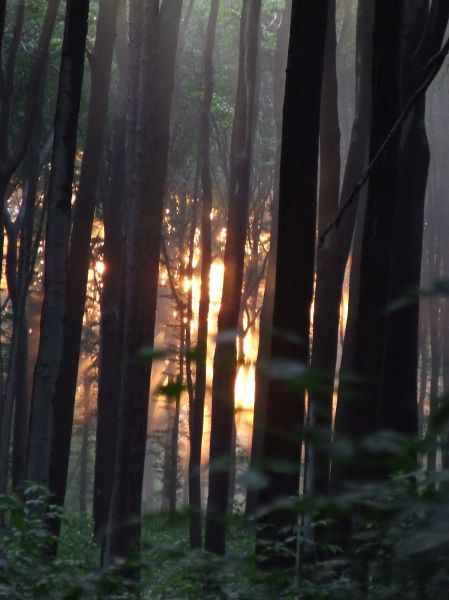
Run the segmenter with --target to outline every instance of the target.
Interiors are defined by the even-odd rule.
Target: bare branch
[[[323,246],[328,236],[334,229],[339,227],[342,219],[348,209],[357,198],[359,194],[369,180],[372,173],[386,149],[387,149],[404,122],[417,102],[427,90],[440,70],[449,51],[449,37],[441,49],[441,50],[434,55],[424,67],[424,71],[425,77],[423,82],[411,96],[397,120],[378,150],[370,162],[363,175],[346,199],[342,204],[341,208],[334,220],[330,222],[321,234],[319,238],[319,249]]]

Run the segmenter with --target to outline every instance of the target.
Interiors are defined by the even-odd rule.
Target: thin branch
[[[348,209],[357,198],[359,194],[369,180],[373,171],[377,165],[381,157],[392,141],[416,103],[427,90],[440,70],[449,51],[449,37],[441,49],[441,50],[432,57],[425,66],[424,71],[427,75],[422,83],[411,96],[400,115],[385,139],[365,170],[364,174],[343,203],[335,219],[329,223],[319,238],[319,249],[323,246],[328,236],[334,229],[338,228],[344,215]]]
[[[176,286],[174,282],[170,261],[164,237],[162,235],[161,244],[161,250],[163,258],[167,272],[169,283],[170,289],[174,300],[177,305],[180,312],[184,312],[185,308],[185,304],[180,297],[176,289]]]

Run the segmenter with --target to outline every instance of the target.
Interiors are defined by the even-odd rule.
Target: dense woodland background
[[[0,598],[182,598],[435,598],[447,591],[449,548],[449,240],[449,183],[448,0],[0,0],[0,185],[1,209],[0,484]]]

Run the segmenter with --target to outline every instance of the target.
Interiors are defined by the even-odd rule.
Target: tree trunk
[[[15,63],[17,46],[14,50],[14,45],[19,44],[22,27],[21,23],[20,6],[17,15],[15,31],[10,49],[10,59],[6,64],[6,69],[0,68],[0,166],[0,202],[1,206],[0,215],[0,274],[3,266],[4,214],[4,200],[7,187],[13,175],[21,163],[26,154],[38,113],[39,102],[35,102],[40,94],[43,76],[47,64],[49,48],[60,4],[60,0],[49,0],[46,11],[40,35],[27,85],[27,91],[25,101],[25,110],[21,123],[17,145],[11,150],[9,146],[10,127],[11,125],[10,112],[14,91]],[[5,2],[2,2],[0,8],[0,28],[4,26],[4,20]],[[3,45],[3,33],[1,33],[1,42]]]
[[[282,110],[284,101],[285,83],[285,71],[287,60],[289,33],[292,5],[291,0],[287,0],[277,35],[277,44],[274,68],[274,82],[275,116],[277,139],[276,159],[274,181],[273,203],[271,213],[270,246],[263,303],[260,318],[260,328],[259,343],[256,370],[254,413],[250,465],[250,471],[255,472],[259,470],[266,410],[267,387],[268,383],[265,371],[270,355],[276,273],[279,197],[279,180],[282,128]],[[257,485],[248,488],[245,509],[246,515],[254,515],[257,509],[259,490]]]
[[[184,323],[184,312],[180,310],[180,337],[179,360],[179,371],[176,382],[178,388],[176,392],[174,407],[174,416],[171,434],[170,453],[170,466],[169,489],[169,517],[171,521],[174,521],[176,514],[178,482],[178,465],[179,443],[179,430],[182,390],[184,375],[185,345],[185,336],[186,326]],[[187,327],[190,327],[190,323],[188,323]]]
[[[75,159],[78,119],[83,78],[89,4],[88,0],[75,1],[69,0],[67,7],[56,115],[51,177],[49,190],[45,253],[44,301],[42,311],[40,343],[33,385],[27,476],[30,481],[45,485],[49,484],[50,457],[54,430],[52,401],[62,355],[64,326],[66,311],[68,267],[68,248],[70,228],[72,185]]]
[[[68,271],[68,293],[63,335],[63,348],[54,395],[53,417],[54,423],[54,432],[52,443],[49,487],[57,504],[63,505],[65,499],[77,381],[83,319],[89,267],[91,260],[90,242],[96,202],[97,187],[101,170],[101,162],[107,122],[112,61],[115,38],[116,18],[119,0],[100,1],[94,52],[90,61],[92,71],[90,103],[86,136],[80,180],[75,206],[73,223],[71,232]]]
[[[181,16],[182,0],[165,0],[159,10],[159,1],[153,0],[144,5],[140,90],[134,177],[135,186],[129,202],[127,227],[125,276],[126,286],[124,321],[123,362],[115,470],[105,558],[106,564],[116,557],[139,552],[140,538],[140,524],[134,521],[140,517],[142,488],[146,441],[151,361],[143,365],[134,360],[143,346],[153,346],[157,297],[163,202],[166,181],[170,112],[179,24]]]
[[[389,295],[393,300],[402,296],[409,290],[419,287],[421,277],[424,213],[430,155],[425,123],[426,99],[424,94],[415,105],[402,129],[397,198],[392,212],[390,207],[389,218],[394,227]],[[383,367],[381,392],[385,409],[385,426],[412,436],[418,434],[417,402],[418,338],[419,304],[417,300],[401,309],[391,312],[387,318],[385,359]],[[447,26],[449,15],[449,2],[433,2],[430,10],[426,1],[417,2],[409,0],[405,12],[402,74],[402,106],[406,103],[421,83],[426,64],[440,48]],[[426,25],[423,33],[423,20]],[[408,344],[403,344],[405,338]]]
[[[26,369],[26,343],[27,335],[25,310],[27,293],[30,283],[29,273],[31,254],[35,194],[38,182],[41,161],[38,155],[38,146],[47,73],[48,50],[52,35],[60,0],[52,0],[48,5],[28,85],[27,108],[17,146],[12,153],[9,148],[10,111],[13,96],[16,56],[23,25],[24,2],[19,5],[6,68],[0,68],[1,89],[0,96],[0,161],[2,165],[0,172],[0,255],[0,275],[3,263],[3,228],[9,224],[5,221],[6,209],[4,199],[9,181],[25,155],[31,142],[30,159],[27,165],[27,180],[24,186],[22,205],[15,223],[9,227],[10,234],[14,231],[15,241],[9,240],[7,262],[13,260],[14,265],[7,265],[7,280],[12,302],[13,316],[13,331],[6,389],[3,395],[3,371],[1,375],[0,396],[0,489],[5,493],[8,473],[8,461],[14,403],[16,403],[14,415],[13,486],[25,479],[27,435],[29,410],[26,386],[22,375]],[[19,262],[17,260],[17,240],[20,234]]]
[[[288,369],[291,362],[307,365],[309,356],[310,309],[312,305],[314,273],[319,132],[320,104],[327,18],[327,2],[293,0],[293,5],[286,82],[280,176],[279,221],[276,286],[274,305],[273,329],[276,333],[271,342],[271,359],[280,365],[277,371]],[[300,439],[304,416],[304,392],[292,389],[282,377],[282,373],[273,373],[268,384],[266,423],[262,454],[263,468],[269,484],[260,492],[260,505],[268,507],[280,500],[295,500],[298,494],[301,447]],[[295,564],[296,542],[286,541],[296,537],[292,532],[296,525],[296,515],[289,509],[271,509],[259,522],[257,553],[262,558],[266,567]],[[291,554],[276,552],[275,547],[267,548],[267,543],[279,543],[291,549]],[[273,463],[285,465],[285,470],[271,467]],[[278,405],[282,397],[282,411]]]
[[[332,431],[334,377],[338,339],[338,330],[342,288],[338,279],[336,281],[333,261],[334,248],[324,247],[317,253],[316,282],[313,328],[313,340],[311,364],[323,380],[324,392],[312,391],[310,395],[310,423],[319,437],[319,441],[313,445],[313,467],[309,484],[313,493],[324,494],[328,493],[330,472],[329,447]],[[333,219],[338,210],[340,189],[340,132],[338,108],[338,90],[336,56],[337,41],[336,36],[336,0],[329,0],[326,45],[324,64],[320,127],[320,159],[318,221],[318,230],[322,231],[327,224]]]
[[[112,124],[111,171],[108,190],[103,197],[104,241],[104,260],[103,288],[101,296],[100,347],[95,464],[94,487],[94,531],[96,539],[104,545],[110,500],[112,491],[120,390],[120,376],[123,323],[122,307],[123,295],[122,291],[124,251],[124,208],[126,193],[126,159],[125,155],[128,61],[126,5],[120,2],[117,23],[118,36],[116,52],[119,74],[118,88]]]
[[[229,202],[226,243],[224,261],[224,276],[222,298],[218,320],[217,341],[214,360],[214,374],[213,378],[209,482],[209,491],[206,521],[205,544],[206,550],[224,555],[226,539],[226,518],[228,499],[232,433],[234,418],[234,391],[237,368],[236,342],[239,319],[242,288],[249,200],[253,137],[255,122],[254,108],[261,6],[261,0],[244,0],[241,18],[239,74],[231,146],[229,190]]]
[[[196,549],[201,547],[202,535],[201,476],[201,462],[206,379],[208,328],[208,321],[210,301],[210,272],[212,260],[211,224],[212,202],[212,188],[210,158],[210,114],[213,96],[214,76],[213,57],[219,6],[219,0],[212,0],[210,10],[204,50],[204,92],[202,104],[200,130],[200,145],[199,160],[201,164],[202,203],[201,214],[201,281],[200,300],[198,316],[197,352],[195,391],[191,422],[190,443],[189,474],[189,530],[190,548]]]
[[[345,271],[352,242],[357,213],[359,213],[359,219],[363,224],[363,217],[354,205],[346,215],[338,230],[332,232],[322,248],[318,249],[318,269],[317,284],[315,301],[313,334],[312,367],[324,373],[326,378],[326,390],[321,391],[318,397],[322,419],[318,418],[318,425],[322,428],[324,445],[330,443],[333,405],[333,385],[337,356],[340,309]],[[343,203],[363,173],[367,158],[370,126],[369,120],[370,106],[370,69],[372,48],[373,2],[369,0],[360,0],[358,7],[356,43],[356,99],[355,116],[352,128],[350,144],[339,204]],[[317,492],[326,493],[329,483],[329,456],[318,452],[314,486]],[[354,269],[357,268],[356,252],[353,252]],[[323,215],[319,229],[322,230],[326,216]],[[334,216],[338,210],[334,208]]]
[[[91,410],[91,383],[89,379],[89,374],[84,374],[83,397],[83,410],[82,433],[80,456],[80,472],[79,489],[80,513],[86,513],[87,509],[87,496],[88,474],[88,463],[89,439],[92,415]]]

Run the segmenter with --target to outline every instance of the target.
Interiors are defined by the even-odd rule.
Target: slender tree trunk
[[[276,333],[271,342],[271,358],[275,361],[308,363],[309,353],[310,311],[312,302],[314,274],[320,104],[327,18],[327,1],[293,0],[286,83],[280,177],[278,251],[273,326]],[[269,483],[260,493],[260,504],[268,507],[280,500],[295,500],[298,494],[301,447],[300,439],[304,416],[304,392],[295,391],[273,373],[268,386],[266,422],[262,453],[263,468]],[[292,533],[296,525],[296,516],[290,509],[271,509],[259,522],[257,554],[266,559],[264,566],[293,565],[296,543],[286,541],[295,537]],[[281,543],[292,550],[291,554],[268,549],[266,543]],[[273,463],[286,465],[285,471],[271,467]],[[282,411],[278,404],[282,397]]]
[[[27,475],[28,479],[37,483],[48,485],[52,442],[54,428],[52,400],[62,356],[64,325],[66,310],[68,265],[68,249],[70,226],[72,186],[76,148],[77,128],[84,69],[84,59],[89,9],[89,0],[69,0],[66,13],[66,20],[55,122],[55,133],[49,194],[45,254],[44,302],[42,310],[40,343],[34,378],[33,388]]]
[[[6,68],[0,67],[0,200],[1,207],[0,214],[0,274],[3,266],[4,226],[4,200],[7,187],[13,175],[25,157],[35,124],[39,103],[35,99],[39,97],[42,84],[43,74],[47,64],[49,48],[58,12],[60,0],[49,0],[44,18],[39,40],[34,56],[25,99],[25,109],[16,146],[11,150],[9,146],[10,127],[11,123],[10,112],[14,91],[14,82],[16,55],[22,27],[21,23],[20,4],[17,16],[16,25],[10,50],[10,59],[6,63]],[[4,27],[4,19],[6,2],[2,2],[0,8],[0,27]],[[3,46],[3,32],[0,39]]]
[[[71,232],[68,271],[68,293],[63,335],[63,348],[54,395],[53,417],[54,423],[54,432],[52,443],[49,487],[57,504],[63,505],[66,489],[78,370],[82,329],[88,274],[91,258],[90,240],[96,203],[96,197],[107,121],[112,59],[115,40],[116,18],[119,0],[100,1],[94,52],[91,59],[92,76],[90,104],[85,145],[79,186],[75,206],[73,223]]]
[[[202,539],[201,472],[201,462],[206,382],[207,350],[208,332],[208,321],[210,302],[210,272],[212,260],[211,224],[212,202],[212,188],[210,158],[210,114],[213,96],[214,79],[213,56],[219,6],[219,0],[212,0],[210,10],[204,50],[204,93],[201,113],[200,134],[200,147],[199,158],[201,165],[202,202],[201,215],[201,280],[200,301],[198,315],[197,352],[195,392],[191,422],[189,470],[189,528],[190,548],[195,549],[200,548]]]
[[[250,464],[250,470],[255,473],[260,467],[260,461],[266,410],[267,387],[268,383],[265,370],[270,356],[271,338],[273,323],[274,295],[275,291],[278,224],[279,196],[279,180],[282,128],[282,110],[284,101],[285,83],[285,71],[287,60],[289,33],[292,5],[291,0],[287,0],[284,10],[281,23],[278,30],[276,56],[274,67],[274,83],[275,115],[277,138],[276,163],[275,168],[273,202],[271,212],[270,247],[265,285],[264,297],[260,319],[260,327],[259,344],[256,370],[254,414]],[[253,515],[257,511],[259,490],[257,485],[249,488],[247,494],[245,511],[247,515]]]
[[[320,424],[324,427],[324,442],[330,442],[333,402],[333,383],[337,357],[338,339],[338,329],[340,318],[340,309],[345,271],[352,243],[357,214],[360,222],[363,226],[363,213],[354,206],[347,214],[337,231],[331,234],[323,247],[318,249],[318,269],[321,263],[323,271],[318,277],[315,302],[312,359],[312,367],[325,372],[328,378],[327,389],[319,394],[323,420]],[[372,47],[372,33],[374,6],[372,0],[360,0],[358,6],[356,44],[356,103],[349,150],[340,197],[340,204],[344,201],[362,175],[367,160],[370,125],[370,71]],[[319,456],[316,475],[320,480],[314,484],[321,493],[327,489],[329,478],[329,461],[327,455]],[[354,271],[358,268],[357,247],[355,243],[353,253],[353,267]],[[351,338],[350,327],[346,331],[345,342]],[[351,290],[355,288],[355,273],[351,280]]]
[[[28,232],[33,221],[34,195],[31,207],[29,200],[39,176],[39,158],[36,157],[36,163],[29,165],[28,181],[19,215],[15,223],[9,227],[10,232],[14,231],[15,241],[13,246],[9,245],[7,264],[13,258],[14,265],[7,265],[7,278],[9,286],[13,285],[14,289],[11,296],[13,309],[13,331],[6,389],[3,395],[3,369],[1,374],[0,397],[0,490],[5,491],[7,482],[9,449],[15,396],[19,393],[19,400],[13,421],[20,420],[23,427],[20,433],[15,429],[15,448],[13,460],[14,480],[24,479],[24,471],[27,427],[24,423],[28,415],[28,402],[24,403],[24,387],[18,377],[22,377],[25,357],[24,345],[25,309],[27,291],[30,284],[28,274],[22,272],[30,267],[25,259],[29,254],[30,244],[21,233],[19,261],[20,272],[17,271],[17,241],[21,227]],[[29,80],[26,101],[26,109],[17,145],[11,152],[9,145],[11,106],[14,90],[15,68],[18,48],[23,25],[25,3],[19,4],[7,62],[0,70],[0,161],[2,166],[0,170],[0,276],[3,264],[3,246],[6,209],[4,202],[7,187],[12,176],[20,164],[26,153],[31,140],[38,141],[47,71],[48,50],[52,35],[60,0],[51,0],[48,4]]]
[[[90,436],[91,420],[92,416],[91,409],[91,383],[89,379],[89,374],[84,374],[83,407],[82,433],[80,455],[80,469],[79,492],[79,497],[80,503],[79,507],[81,513],[86,513],[87,509],[87,496],[88,472],[89,434]]]
[[[421,305],[420,310],[421,329],[420,336],[420,371],[418,405],[418,432],[419,438],[422,438],[424,433],[424,413],[425,401],[427,393],[427,387],[429,375],[429,339],[428,308]]]
[[[15,398],[14,421],[12,456],[12,485],[15,490],[26,478],[26,467],[30,403],[28,379],[28,323],[26,303],[27,294],[32,281],[36,258],[36,251],[40,241],[40,234],[38,230],[35,241],[33,237],[36,209],[36,202],[42,165],[46,159],[51,145],[47,142],[39,153],[39,142],[42,129],[42,116],[46,78],[45,76],[39,98],[38,120],[28,149],[27,170],[27,177],[23,191],[24,217],[21,226],[17,278],[18,304],[17,358],[15,368]]]
[[[234,391],[237,368],[236,343],[243,279],[246,236],[248,215],[253,138],[255,123],[254,108],[261,4],[260,0],[244,0],[241,19],[239,74],[231,146],[227,234],[224,261],[224,278],[221,305],[218,320],[217,342],[214,360],[214,373],[212,391],[212,408],[209,481],[209,491],[206,521],[205,544],[206,550],[219,554],[224,554],[226,541],[226,519],[229,485],[229,470],[232,459],[231,454],[232,431],[234,419]],[[225,461],[225,465],[216,466],[217,462]]]
[[[329,447],[332,431],[334,377],[338,339],[338,328],[340,317],[341,291],[340,281],[335,279],[334,248],[324,247],[317,253],[316,286],[314,311],[312,356],[311,361],[312,368],[320,372],[326,389],[322,392],[312,391],[310,395],[310,424],[319,436],[319,441],[313,445],[313,467],[310,480],[310,489],[316,494],[324,494],[328,493],[330,472]],[[340,187],[340,132],[338,108],[338,90],[336,56],[336,0],[329,0],[326,44],[321,105],[320,140],[320,168],[318,218],[318,230],[321,231],[333,218],[338,210]]]
[[[182,0],[165,0],[159,9],[159,1],[152,0],[144,5],[140,91],[134,175],[135,193],[131,195],[128,211],[125,272],[126,284],[124,323],[123,362],[116,459],[105,559],[106,564],[113,558],[139,552],[140,538],[140,524],[134,522],[140,515],[146,441],[151,361],[147,365],[136,364],[135,357],[144,346],[153,346],[157,297],[163,202],[166,180],[171,100]]]
[[[123,321],[122,308],[123,292],[122,294],[124,249],[124,205],[126,193],[126,158],[125,154],[126,134],[126,118],[128,61],[126,5],[121,1],[117,19],[118,38],[116,46],[116,52],[119,74],[118,88],[112,126],[111,170],[109,184],[109,188],[103,198],[104,240],[104,263],[103,286],[101,297],[100,344],[100,357],[98,391],[94,489],[94,530],[96,538],[103,545],[112,490],[120,391],[120,376]]]
[[[180,310],[180,338],[179,361],[179,371],[176,382],[178,387],[175,398],[174,407],[174,418],[171,432],[170,455],[169,497],[169,518],[173,521],[176,515],[178,483],[178,466],[179,444],[179,433],[180,417],[182,389],[184,378],[185,342],[185,335],[186,327],[184,323],[184,312]]]
[[[390,409],[385,405],[381,392],[381,376],[383,365],[386,336],[386,308],[390,300],[388,281],[388,276],[391,271],[391,247],[394,234],[391,215],[395,208],[399,146],[399,134],[382,157],[369,182],[367,206],[363,233],[358,304],[356,317],[353,360],[355,373],[364,380],[358,388],[357,410],[354,410],[354,403],[344,395],[340,395],[337,410],[336,430],[338,434],[360,439],[387,426]],[[375,5],[373,45],[376,50],[373,56],[372,97],[371,157],[376,152],[399,115],[400,107],[400,69],[403,8],[397,3],[384,4],[379,0]],[[378,464],[370,473],[366,466],[337,464],[332,468],[336,486],[346,483],[354,478],[366,479],[383,471]]]
[[[432,359],[431,367],[430,388],[429,405],[430,403],[430,414],[434,413],[438,409],[439,389],[439,385],[441,369],[441,347],[440,328],[441,324],[440,315],[440,303],[439,299],[433,299],[429,312],[430,326],[431,359]],[[428,453],[427,469],[429,473],[434,473],[436,469],[437,447],[437,443],[435,439]]]

